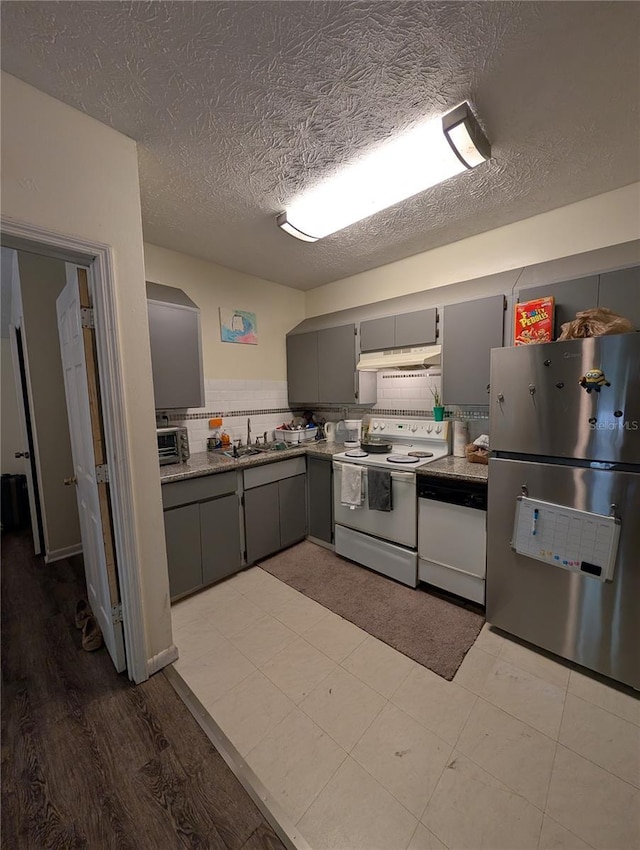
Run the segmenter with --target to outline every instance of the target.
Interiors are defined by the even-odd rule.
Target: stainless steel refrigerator
[[[491,350],[490,427],[492,455],[489,462],[486,606],[489,623],[585,667],[640,689],[640,332],[619,335]],[[602,527],[610,547],[608,567],[604,554],[584,556],[594,526]],[[575,526],[575,536],[566,533]]]

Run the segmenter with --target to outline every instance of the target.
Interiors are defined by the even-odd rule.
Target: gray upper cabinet
[[[628,268],[601,274],[599,281],[598,306],[610,308],[616,313],[629,319],[633,324],[636,330],[640,330],[640,265]]]
[[[289,334],[286,338],[288,391],[289,403],[293,405],[329,403],[350,405],[359,404],[373,404],[376,400],[376,383],[374,373],[356,373],[356,326],[353,323],[300,334]]]
[[[205,406],[201,340],[200,312],[197,306],[179,289],[154,283],[147,282],[147,299],[155,406],[156,410]]]
[[[289,400],[293,402],[306,403],[312,403],[318,401],[318,332],[313,332],[288,336],[286,341],[287,355],[287,372]]]
[[[396,344],[395,341],[395,316],[388,316],[380,318],[364,321],[360,323],[360,347],[362,352],[379,351],[394,348]]]
[[[404,347],[413,347],[436,343],[436,308],[427,309],[364,321],[360,323],[360,348],[362,352],[375,351]]]
[[[553,295],[555,301],[554,339],[560,336],[562,324],[574,320],[577,312],[598,306],[598,275],[591,276],[549,284],[539,285],[522,289],[518,292],[518,300],[521,302]],[[513,343],[513,329],[511,329],[509,344]]]
[[[443,310],[442,354],[442,396],[444,405],[489,405],[490,354],[491,348],[503,346],[504,296],[498,295],[446,306]]]
[[[431,308],[418,311],[395,315],[395,347],[413,347],[436,343],[436,308]]]
[[[348,324],[318,331],[318,402],[323,403],[348,403],[352,404],[356,402],[355,389],[356,345],[355,324]]]

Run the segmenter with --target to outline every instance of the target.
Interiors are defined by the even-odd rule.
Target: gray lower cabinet
[[[444,306],[443,313],[442,371],[442,397],[444,405],[489,405],[490,349],[503,346],[504,295],[497,295],[481,299]]]
[[[280,520],[278,490],[278,482],[273,482],[246,491],[244,495],[244,505],[246,556],[247,563],[250,564],[279,550],[280,546]]]
[[[202,585],[202,566],[200,532],[200,512],[198,503],[164,511],[165,534],[170,586],[170,595],[172,599],[187,593]]]
[[[239,500],[236,491],[236,473],[228,473],[171,483],[162,487],[166,545],[171,599],[175,599],[221,579],[241,569],[240,518]]]
[[[308,530],[309,536],[328,543],[333,543],[333,473],[331,459],[324,459],[307,456],[307,465],[308,515],[309,513]]]
[[[246,558],[248,564],[253,563],[295,543],[306,537],[306,475],[302,474],[275,481],[245,490],[244,499]]]
[[[237,495],[233,494],[206,502],[200,503],[200,535],[202,558],[202,581],[205,585],[219,580],[238,571],[241,567],[239,503]]]
[[[280,539],[280,548],[285,548],[303,539],[306,535],[307,522],[306,495],[306,474],[278,481],[279,513]]]

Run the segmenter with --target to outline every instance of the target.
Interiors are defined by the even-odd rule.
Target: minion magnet
[[[599,393],[603,385],[607,387],[612,386],[601,369],[591,369],[584,374],[579,381],[579,383],[589,394],[594,391]]]

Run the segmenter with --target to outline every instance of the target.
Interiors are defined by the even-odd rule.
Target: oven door
[[[160,466],[177,463],[180,461],[179,438],[179,433],[177,428],[166,428],[162,429],[157,429],[157,441],[159,461]]]
[[[390,471],[392,486],[392,510],[388,512],[368,509],[368,494],[367,467],[363,466],[363,480],[364,498],[362,507],[352,509],[341,504],[342,469],[345,464],[333,461],[334,477],[334,513],[335,523],[389,541],[414,549],[417,548],[417,517],[416,494],[416,477],[414,472]]]

